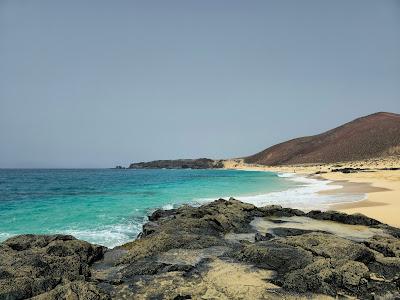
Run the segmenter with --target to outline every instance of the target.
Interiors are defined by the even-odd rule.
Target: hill
[[[254,155],[243,158],[246,163],[270,165],[283,165],[296,164],[341,162],[383,157],[383,156],[400,154],[400,115],[395,113],[379,112],[363,117],[354,120],[341,126],[317,135],[297,138],[272,146]]]

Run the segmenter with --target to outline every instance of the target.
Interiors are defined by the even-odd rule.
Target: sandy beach
[[[396,227],[400,227],[400,170],[382,170],[389,168],[400,168],[400,156],[393,156],[382,159],[376,159],[330,164],[308,165],[269,166],[257,165],[250,165],[246,164],[240,159],[229,160],[225,162],[225,168],[232,169],[261,170],[302,174],[332,181],[332,184],[343,186],[339,189],[320,192],[323,193],[345,193],[349,194],[362,193],[366,193],[366,199],[361,201],[332,205],[330,209],[340,211],[351,214],[356,213],[361,213],[385,223]],[[353,173],[332,172],[332,170],[342,168],[355,168],[368,169]]]
[[[351,214],[354,213],[361,213],[385,223],[396,227],[400,227],[400,170],[387,171],[379,171],[360,173],[342,174],[344,173],[329,173],[321,175],[323,178],[336,181],[346,181],[349,183],[367,183],[371,186],[360,187],[359,191],[367,194],[367,200],[344,204],[335,205],[331,208]],[[347,188],[345,184],[343,188]],[[335,190],[331,190],[333,193]]]

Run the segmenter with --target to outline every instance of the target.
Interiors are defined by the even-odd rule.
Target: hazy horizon
[[[253,154],[269,146],[293,138],[320,133],[362,116],[381,111],[400,113],[400,1],[256,1],[249,3],[238,1],[170,1],[166,2],[106,1],[0,1],[0,168],[71,168],[127,166],[131,162],[165,159],[209,157],[214,158],[238,157]]]

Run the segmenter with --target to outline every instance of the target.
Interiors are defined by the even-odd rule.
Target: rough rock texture
[[[350,215],[343,213],[335,211],[328,211],[322,212],[318,210],[314,210],[307,213],[306,216],[314,219],[321,220],[326,220],[333,221],[345,224],[356,225],[363,225],[370,226],[382,224],[380,222],[374,219],[365,216],[361,214],[354,214]]]
[[[100,246],[92,245],[86,242],[78,240],[71,236],[65,235],[20,235],[7,240],[0,245],[0,299],[24,299],[45,293],[57,287],[58,293],[75,290],[80,294],[88,294],[90,288],[83,282],[90,277],[90,265],[102,258],[105,248]],[[103,298],[87,297],[81,299],[101,299]],[[53,297],[50,296],[46,299],[60,299],[60,297]]]
[[[107,300],[111,297],[94,284],[92,283],[81,281],[76,281],[64,285],[60,285],[48,292],[38,295],[32,299],[39,300],[68,300],[72,299],[89,300]]]
[[[260,208],[232,199],[228,201],[221,199],[199,207],[184,206],[173,210],[157,210],[150,217],[138,239],[111,250],[61,235],[51,236],[29,235],[14,237],[0,244],[0,299],[23,299],[31,297],[38,299],[239,299],[320,299],[334,297],[348,296],[366,299],[389,299],[400,297],[400,242],[397,229],[361,215],[352,216],[340,213],[314,211],[306,214],[299,210],[274,206]],[[380,234],[367,238],[363,235],[356,240],[340,237],[328,232],[318,230],[276,227],[267,232],[258,232],[250,223],[256,216],[278,225],[291,217],[296,217],[296,221],[308,218],[340,223],[347,227],[356,226],[357,230],[370,230]]]
[[[129,168],[134,169],[193,169],[206,169],[223,168],[223,162],[220,160],[214,160],[206,158],[200,158],[198,159],[188,159],[166,160],[159,160],[147,162],[143,162],[135,163],[130,164]]]

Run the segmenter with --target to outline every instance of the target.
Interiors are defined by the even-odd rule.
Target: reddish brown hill
[[[392,113],[381,112],[362,117],[331,130],[318,135],[293,139],[273,146],[252,156],[246,157],[244,162],[268,165],[302,164],[307,163],[328,163],[346,161],[359,160],[396,154],[400,154],[400,115]]]

